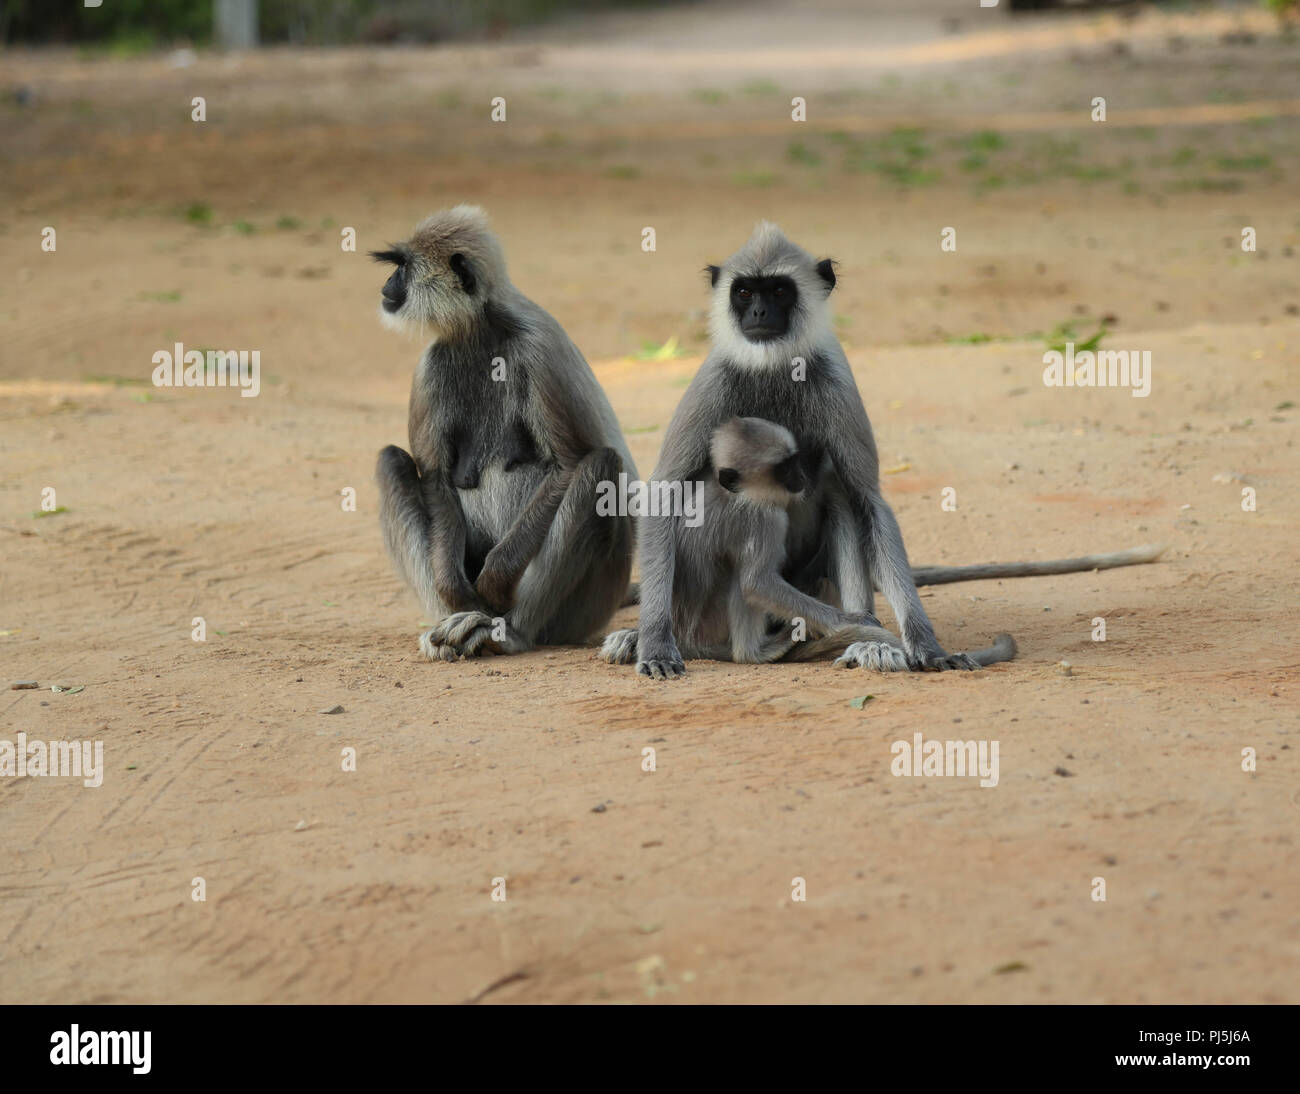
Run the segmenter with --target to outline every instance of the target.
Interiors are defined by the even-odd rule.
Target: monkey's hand
[[[666,641],[647,646],[639,643],[636,670],[638,674],[657,679],[674,679],[685,674],[684,662],[677,646],[670,635]]]
[[[606,636],[599,655],[607,662],[611,664],[629,664],[637,660],[638,637],[639,632],[634,629],[626,629],[613,632]]]
[[[521,652],[528,648],[528,643],[512,628],[504,617],[492,617],[481,611],[467,611],[450,614],[434,627],[422,634],[419,641],[421,653],[428,660],[456,661],[460,657],[473,657],[485,652],[501,654]]]

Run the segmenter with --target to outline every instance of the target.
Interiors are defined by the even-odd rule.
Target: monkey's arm
[[[466,574],[464,564],[466,525],[458,498],[444,475],[435,471],[422,477],[412,456],[400,447],[389,445],[380,454],[376,473],[380,491],[381,526],[387,550],[395,565],[416,592],[425,611],[436,617],[452,612],[482,609],[482,604]]]
[[[913,568],[912,575],[916,587],[975,580],[1050,575],[1106,569],[1153,562],[1167,549],[1167,545],[1144,545],[1122,551],[1049,561],[981,564],[954,567],[934,566]]]
[[[639,674],[658,679],[670,679],[684,674],[685,666],[673,634],[672,599],[676,560],[675,553],[674,517],[670,515],[645,515],[640,518],[639,534],[641,541],[641,589],[636,670]]]
[[[880,492],[878,458],[872,430],[854,384],[843,400],[851,412],[826,434],[833,464],[844,484],[852,534],[867,558],[870,574],[895,613],[910,668],[939,670],[965,666],[942,649],[917,593],[899,524]]]
[[[503,615],[513,606],[518,584],[528,566],[540,551],[549,533],[557,512],[572,482],[573,471],[556,469],[546,475],[525,507],[502,538],[489,550],[475,584],[475,590],[492,612]]]
[[[869,612],[853,613],[845,612],[803,593],[781,577],[774,558],[759,544],[752,544],[746,551],[741,567],[740,586],[746,602],[755,608],[789,622],[803,618],[811,634],[818,636],[831,633],[843,627],[879,624]]]

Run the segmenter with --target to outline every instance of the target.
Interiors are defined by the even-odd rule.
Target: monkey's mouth
[[[390,314],[396,313],[400,309],[404,303],[404,297],[398,298],[391,297],[387,295],[382,295],[382,307],[384,311]]]
[[[765,342],[773,340],[781,336],[784,332],[776,328],[768,327],[752,327],[744,329],[744,333],[747,339],[756,342]]]

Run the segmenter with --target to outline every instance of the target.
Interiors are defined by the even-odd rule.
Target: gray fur
[[[849,616],[872,612],[872,580],[879,584],[898,621],[909,669],[967,667],[941,649],[917,593],[898,525],[880,490],[878,457],[872,429],[846,357],[833,332],[826,301],[830,290],[812,257],[785,238],[777,227],[763,222],[745,246],[723,264],[716,280],[711,318],[713,348],[693,380],[667,429],[654,479],[669,481],[711,478],[710,439],[719,424],[737,415],[765,418],[789,429],[813,468],[819,490],[789,508],[785,553],[803,591],[823,577],[837,585]],[[694,563],[680,517],[643,517],[638,672],[658,678],[681,675],[685,667],[675,632],[673,608],[679,566],[689,573]],[[732,278],[777,273],[792,277],[799,292],[788,333],[776,340],[751,344],[739,328],[727,302]],[[804,360],[804,379],[795,379],[795,358]],[[708,618],[716,609],[705,605],[699,614]]]
[[[868,610],[852,613],[839,609],[837,592],[827,579],[818,584],[822,600],[803,593],[783,578],[790,508],[818,496],[818,484],[801,479],[795,486],[777,480],[776,468],[798,454],[790,431],[760,418],[736,418],[723,423],[713,433],[709,447],[715,474],[705,485],[702,523],[693,528],[683,524],[672,599],[673,626],[684,657],[759,663],[781,660],[806,661],[839,654],[837,664],[869,667],[885,671],[908,668],[904,647]],[[623,630],[608,635],[600,653],[608,662],[647,664],[643,674],[663,678],[668,671],[638,655],[639,631]],[[1007,635],[992,648],[969,655],[952,655],[948,668],[972,668],[1013,657],[1016,647]],[[793,621],[803,620],[807,634],[795,640]]]
[[[507,275],[502,249],[480,209],[461,205],[424,220],[410,240],[377,257],[397,263],[407,277],[404,301],[396,310],[380,309],[386,324],[432,335],[415,373],[410,402],[409,453],[394,445],[382,450],[378,465],[381,528],[389,555],[435,625],[420,638],[421,652],[430,659],[451,660],[484,652],[516,653],[540,644],[581,643],[602,628],[627,594],[635,538],[631,518],[596,515],[597,484],[637,473],[612,409],[584,358],[553,317],[514,288]],[[468,269],[472,288],[461,280]]]

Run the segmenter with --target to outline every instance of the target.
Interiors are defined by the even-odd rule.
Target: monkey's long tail
[[[938,566],[915,567],[912,571],[915,586],[924,586],[987,579],[1029,577],[1106,569],[1153,562],[1168,548],[1165,544],[1151,544],[1111,553],[1084,556],[1076,558],[1034,562],[996,563],[952,567]]]
[[[982,650],[968,651],[967,655],[978,664],[983,667],[993,664],[1011,660],[1015,657],[1017,650],[1016,641],[1008,634],[1004,633],[998,635],[995,639],[993,645]]]

